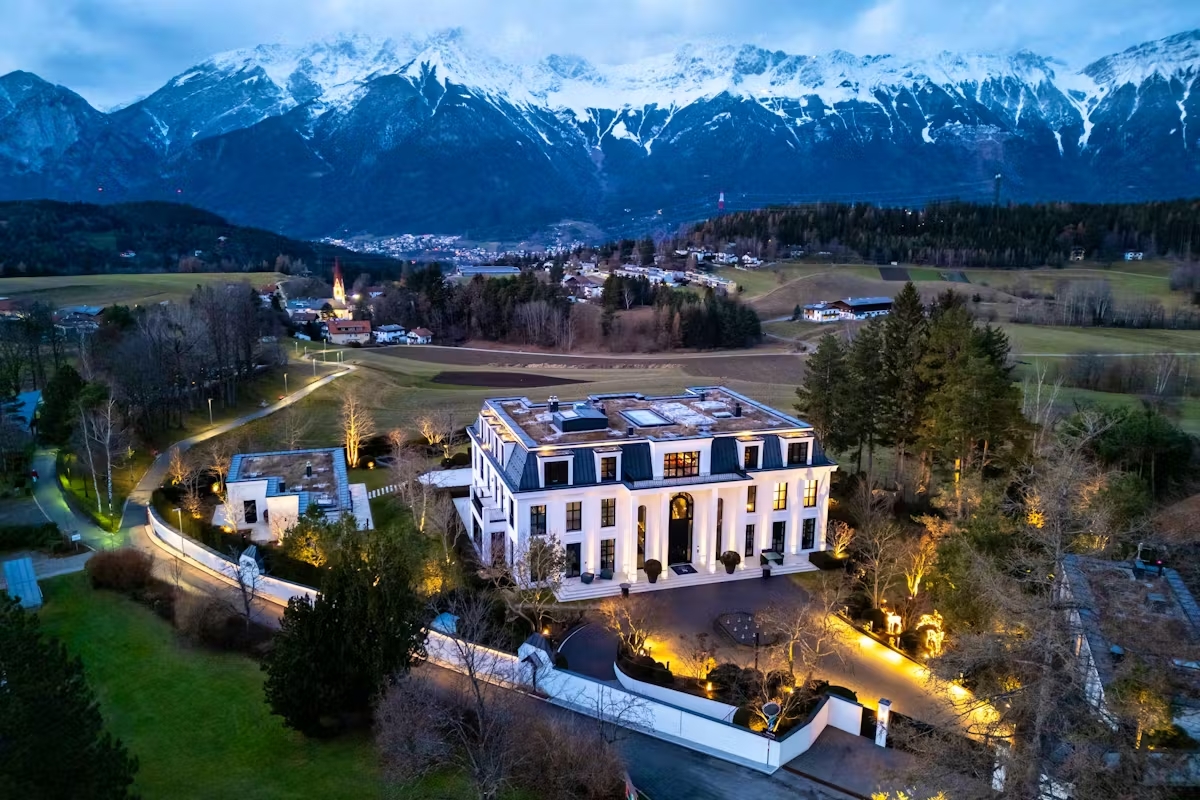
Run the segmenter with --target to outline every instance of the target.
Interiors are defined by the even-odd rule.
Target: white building
[[[476,422],[467,430],[473,444],[471,499],[463,515],[473,542],[485,563],[512,559],[527,548],[532,536],[555,534],[566,547],[569,567],[559,599],[576,599],[618,593],[623,582],[640,591],[762,576],[763,565],[779,573],[811,570],[808,553],[825,548],[830,474],[838,467],[824,456],[808,424],[723,387],[697,387],[678,396],[646,397],[635,393],[592,396],[580,403],[534,402],[521,396],[486,400]],[[729,573],[719,556],[733,550],[741,560]],[[657,560],[662,571],[653,582],[644,567]]]
[[[886,297],[865,297],[863,298],[849,298],[828,302],[824,301],[806,305],[802,308],[803,320],[821,323],[843,320],[862,320],[889,314],[894,300]]]
[[[395,324],[387,324],[374,329],[373,333],[376,341],[381,344],[390,344],[405,343],[407,333],[403,326]]]
[[[244,531],[253,542],[276,541],[313,505],[329,519],[336,519],[347,513],[353,514],[360,530],[372,528],[373,522],[365,484],[349,484],[345,453],[339,448],[241,454],[234,456],[226,482],[229,503],[217,507],[212,524]],[[234,518],[231,522],[227,517],[226,506],[232,507]]]

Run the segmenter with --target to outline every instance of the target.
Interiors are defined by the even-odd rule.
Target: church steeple
[[[333,295],[334,299],[342,303],[346,303],[346,295],[343,278],[340,268],[340,263],[336,257],[333,269]]]

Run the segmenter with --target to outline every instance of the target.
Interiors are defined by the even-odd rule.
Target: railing
[[[472,492],[472,504],[478,516],[483,517],[483,506],[481,498],[479,494],[475,492]]]

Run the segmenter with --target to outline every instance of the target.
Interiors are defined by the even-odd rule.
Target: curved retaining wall
[[[236,586],[237,582],[231,561],[216,551],[183,535],[160,519],[153,508],[147,508],[150,539],[161,548],[210,574]],[[315,600],[318,593],[314,588],[266,576],[258,576],[257,581],[258,595],[285,607],[292,597],[305,596]]]

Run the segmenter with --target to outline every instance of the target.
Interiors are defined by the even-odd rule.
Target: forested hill
[[[297,275],[307,270],[317,277],[330,277],[334,257],[339,259],[348,279],[362,271],[381,277],[399,273],[401,262],[382,256],[357,253],[329,245],[292,239],[263,230],[234,225],[214,214],[186,205],[162,202],[146,202],[106,205],[49,201],[0,202],[0,277],[114,273],[279,271]]]
[[[995,206],[964,203],[936,203],[917,209],[835,204],[771,208],[727,214],[695,225],[689,238],[692,243],[721,247],[732,241],[748,251],[756,248],[765,257],[787,256],[789,250],[800,248],[809,253],[825,251],[838,255],[853,253],[870,262],[885,264],[892,261],[951,267],[1024,267],[1066,264],[1074,248],[1083,248],[1087,259],[1120,260],[1126,250],[1143,251],[1146,258],[1168,256],[1190,259],[1200,256],[1200,199],[1136,204],[1050,204]]]

